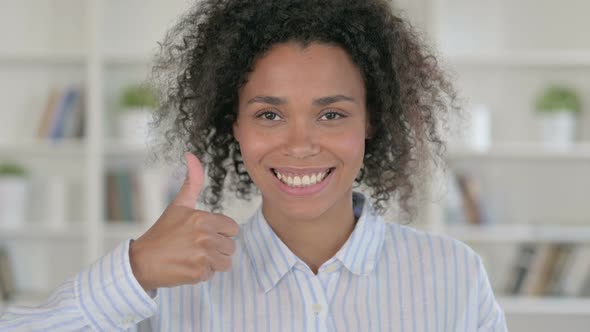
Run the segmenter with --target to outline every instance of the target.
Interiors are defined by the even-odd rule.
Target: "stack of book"
[[[558,244],[536,244],[526,243],[521,245],[512,266],[512,271],[505,289],[506,293],[513,295],[538,296],[590,297],[590,249],[590,245]]]
[[[45,140],[57,141],[63,139],[82,138],[84,135],[85,110],[84,103],[84,94],[82,89],[76,86],[72,86],[64,89],[60,89],[54,88],[49,95],[37,129],[37,138]]]
[[[167,197],[168,183],[167,179],[163,174],[150,170],[113,169],[108,171],[105,177],[105,196],[106,208],[105,215],[107,220],[112,223],[117,222],[133,223],[142,222],[154,222],[164,210],[168,203]]]
[[[16,292],[16,289],[14,277],[14,271],[10,259],[10,257],[7,250],[1,247],[0,248],[0,299],[7,301],[12,300]]]

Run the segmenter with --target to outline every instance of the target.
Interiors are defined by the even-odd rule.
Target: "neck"
[[[347,195],[343,195],[342,199],[336,202],[327,210],[321,215],[311,219],[302,220],[302,219],[284,214],[278,209],[265,208],[274,205],[268,204],[264,204],[264,198],[262,208],[264,216],[272,229],[286,246],[298,257],[307,264],[314,273],[317,274],[319,267],[325,262],[334,256],[347,240],[354,229],[355,223],[352,200],[352,191]]]

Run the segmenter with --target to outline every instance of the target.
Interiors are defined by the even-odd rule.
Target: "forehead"
[[[290,42],[276,45],[256,61],[246,83],[242,88],[240,95],[249,96],[260,93],[270,94],[278,96],[303,95],[315,96],[333,94],[346,94],[364,98],[364,82],[360,70],[345,50],[337,46],[317,43],[312,43],[305,47],[297,42]]]

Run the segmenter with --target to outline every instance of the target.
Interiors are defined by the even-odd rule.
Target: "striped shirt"
[[[212,279],[198,284],[159,289],[151,294],[145,292],[134,277],[129,262],[129,240],[125,242],[85,270],[59,287],[43,305],[35,308],[9,307],[0,318],[0,331],[72,331],[85,330],[108,331],[124,330],[135,331],[424,331],[507,331],[504,313],[496,301],[480,258],[465,244],[447,237],[429,234],[402,225],[384,222],[363,199],[357,199],[355,209],[361,212],[351,236],[337,253],[320,267],[317,275],[280,240],[267,223],[260,209],[243,225],[236,239],[237,248],[230,272],[216,273]]]

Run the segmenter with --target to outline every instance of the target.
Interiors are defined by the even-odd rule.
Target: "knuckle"
[[[194,268],[191,272],[190,279],[194,281],[195,282],[199,282],[207,280],[207,278],[208,268],[201,266]]]
[[[186,264],[190,267],[194,269],[203,266],[206,261],[203,255],[197,254],[196,255],[192,255],[187,257],[186,262]]]
[[[207,234],[203,234],[203,235],[198,237],[195,241],[196,241],[196,246],[200,248],[209,249],[213,248],[214,244],[214,240],[211,236]]]
[[[192,212],[191,210],[190,217],[187,219],[195,226],[201,226],[205,224],[207,219],[206,214],[201,211],[197,210],[193,210]]]

